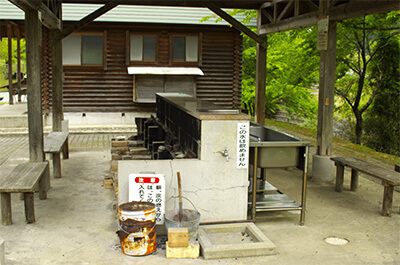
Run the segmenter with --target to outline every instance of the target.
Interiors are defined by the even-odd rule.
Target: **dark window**
[[[156,59],[156,38],[157,37],[153,36],[131,35],[130,40],[130,60],[133,61],[147,61],[154,62]]]
[[[173,62],[197,62],[198,60],[198,37],[196,36],[188,36],[184,37],[178,36],[174,36],[172,39],[172,45],[173,45],[172,49],[173,57],[172,55]]]
[[[63,39],[63,65],[103,65],[103,35],[70,35]]]
[[[102,64],[103,62],[103,40],[102,36],[82,36],[82,64]]]

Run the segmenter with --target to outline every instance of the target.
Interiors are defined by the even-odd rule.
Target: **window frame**
[[[73,33],[66,37],[73,36],[78,36],[80,37],[79,42],[80,40],[80,54],[79,52],[80,59],[80,64],[64,64],[64,61],[62,65],[68,67],[73,66],[79,66],[83,67],[88,66],[92,66],[105,67],[105,56],[106,44],[105,39],[106,35],[105,32],[81,32],[77,33]],[[102,40],[101,41],[102,48],[101,49],[101,63],[97,64],[91,63],[83,63],[83,56],[84,50],[83,52],[82,37],[84,36],[101,36]],[[63,57],[64,59],[64,55],[63,53]]]
[[[170,34],[170,64],[173,65],[198,66],[202,65],[201,64],[201,34]],[[189,37],[196,37],[197,39],[197,61],[187,61],[186,55],[187,56],[186,48],[187,38]],[[185,48],[184,53],[185,59],[183,60],[178,60],[174,59],[173,49],[174,47],[174,38],[176,37],[184,37],[185,43]]]
[[[153,65],[158,64],[159,58],[158,54],[159,44],[159,35],[156,33],[152,33],[132,32],[127,32],[127,59],[127,64],[130,65]],[[134,36],[138,36],[142,37],[142,59],[140,60],[132,60],[131,55],[131,47],[132,49],[131,42],[131,37]],[[144,53],[143,38],[146,37],[154,37],[155,41],[154,58],[154,60],[148,59],[144,59]]]

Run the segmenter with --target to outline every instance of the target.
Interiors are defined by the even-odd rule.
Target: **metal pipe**
[[[257,170],[258,152],[258,147],[255,147],[254,154],[253,173],[253,177],[252,196],[252,219],[255,220],[256,218],[256,202],[257,184]]]
[[[255,222],[255,220],[251,219],[249,220],[239,220],[223,221],[207,222],[201,222],[200,225],[208,225],[225,224],[229,224],[240,223]]]
[[[305,152],[304,156],[305,156],[304,162],[303,177],[302,189],[301,206],[300,225],[303,226],[305,221],[306,202],[306,198],[307,182],[307,172],[308,158],[309,146],[306,146],[305,148]]]

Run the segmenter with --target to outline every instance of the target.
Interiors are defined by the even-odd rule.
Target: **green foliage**
[[[314,28],[309,28],[287,32],[277,33],[268,38],[267,63],[266,101],[265,110],[267,117],[273,117],[278,111],[285,110],[291,117],[314,118],[317,110],[317,102],[315,97],[311,93],[310,88],[314,87],[318,81],[318,53],[315,48],[316,33]],[[244,35],[243,62],[242,107],[248,109],[251,114],[255,114],[253,108],[255,95],[256,55],[256,46],[254,41]]]
[[[385,14],[373,15],[347,20],[338,24],[337,41],[337,80],[335,89],[335,93],[343,99],[336,101],[336,110],[341,116],[350,117],[355,121],[355,142],[361,144],[363,129],[363,116],[371,105],[375,97],[381,88],[382,79],[385,73],[381,71],[375,73],[370,69],[384,59],[379,55],[379,51],[385,47],[386,43],[398,33],[398,23],[400,16],[399,10]]]
[[[400,38],[398,37],[390,39],[387,41],[382,41],[377,46],[383,47],[377,51],[377,57],[381,59],[371,67],[371,82],[376,86],[378,82],[376,77],[383,75],[380,84],[381,88],[378,92],[372,105],[370,111],[366,113],[365,126],[365,134],[363,139],[366,146],[373,148],[378,151],[400,156],[400,68],[399,64],[400,60]]]
[[[8,38],[2,38],[0,42],[0,79],[0,83],[4,83],[5,81],[4,80],[8,79],[5,68],[3,68],[8,62]],[[17,63],[17,41],[16,39],[12,39],[12,63],[16,65]],[[21,39],[20,45],[21,49],[21,63],[25,65],[26,59],[25,39]],[[16,68],[14,68],[15,72]]]

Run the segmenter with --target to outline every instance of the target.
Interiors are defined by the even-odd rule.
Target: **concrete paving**
[[[69,133],[86,133],[90,134],[97,133],[125,133],[134,134],[136,131],[136,126],[134,122],[135,114],[133,113],[64,113],[64,119],[69,120]],[[28,135],[28,126],[27,103],[26,101],[20,102],[15,102],[13,105],[3,104],[4,99],[0,104],[0,135],[5,136],[24,135]],[[43,129],[44,133],[49,133],[52,129],[52,116],[43,114]],[[150,113],[144,113],[143,117],[149,117]]]
[[[304,226],[299,226],[299,212],[269,212],[257,213],[256,224],[261,230],[276,246],[277,255],[269,256],[213,260],[195,259],[183,260],[165,259],[165,249],[159,248],[154,254],[143,257],[131,257],[123,254],[116,233],[118,225],[113,204],[115,200],[114,191],[102,186],[103,178],[109,174],[111,156],[108,145],[81,144],[87,142],[103,142],[95,135],[77,140],[71,136],[70,160],[62,160],[62,179],[51,178],[51,187],[47,200],[41,200],[35,195],[35,204],[36,224],[25,224],[23,201],[19,200],[18,193],[12,196],[13,225],[0,227],[0,236],[5,242],[5,264],[122,264],[126,263],[145,264],[263,264],[400,264],[400,216],[399,212],[400,198],[398,191],[394,193],[392,218],[380,216],[383,188],[380,184],[361,177],[358,192],[352,192],[347,188],[341,193],[335,193],[333,183],[325,183],[309,182],[308,188],[306,221]],[[269,181],[293,199],[299,200],[301,185],[301,171],[276,169],[266,171]],[[28,161],[27,142],[18,138],[14,149],[0,167],[0,177],[4,177],[15,166],[22,161]],[[345,245],[333,245],[326,243],[324,239],[331,236],[348,239],[349,243]],[[349,176],[350,172],[346,171],[345,187],[349,187]],[[4,143],[13,139],[1,141],[2,149]],[[225,209],[230,212],[235,209]]]

